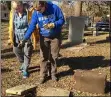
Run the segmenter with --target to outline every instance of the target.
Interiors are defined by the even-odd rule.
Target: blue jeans
[[[22,67],[24,71],[27,71],[30,63],[32,53],[33,47],[31,43],[29,44],[26,42],[24,47],[22,48],[18,48],[16,44],[16,46],[13,46],[13,51],[15,54],[17,58],[21,64],[21,68]]]

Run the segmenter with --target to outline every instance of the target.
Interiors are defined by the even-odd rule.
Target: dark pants
[[[21,64],[21,66],[23,69],[23,70],[27,71],[28,67],[30,63],[32,52],[33,48],[32,44],[25,43],[25,44],[24,48],[19,48],[18,49],[17,44],[13,46],[13,51],[15,54],[17,58]]]
[[[40,71],[40,77],[43,78],[46,76],[48,69],[48,62],[50,62],[51,68],[51,76],[55,76],[57,71],[57,60],[60,48],[61,41],[61,37],[60,36],[56,38],[44,38],[44,37],[40,35],[40,54],[41,58]]]

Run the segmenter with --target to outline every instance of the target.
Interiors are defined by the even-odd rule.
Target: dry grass
[[[109,65],[110,55],[110,45],[109,40],[106,39],[107,36],[108,38],[108,33],[103,33],[102,31],[99,36],[93,37],[91,33],[85,33],[85,38],[89,46],[85,48],[78,52],[74,51],[75,52],[67,51],[65,50],[67,49],[61,49],[60,53],[62,56],[60,59],[60,63],[57,68],[58,72],[59,81],[57,82],[53,82],[52,80],[48,80],[47,82],[42,85],[38,85],[37,92],[37,96],[40,96],[43,91],[48,87],[56,87],[65,89],[73,92],[73,95],[80,96],[93,96],[97,95],[102,96],[109,96],[110,94],[111,93],[103,94],[94,94],[83,92],[78,91],[74,89],[74,83],[73,74],[73,70],[80,69],[92,69],[100,71],[107,73],[108,77],[107,80],[110,81],[110,69]],[[1,53],[2,61],[2,65],[1,69],[2,73],[2,95],[5,95],[5,90],[14,86],[24,84],[37,84],[39,80],[39,69],[40,71],[39,64],[39,59],[40,61],[39,54],[39,49],[33,53],[32,59],[30,67],[34,67],[35,68],[31,69],[30,70],[31,73],[29,78],[27,79],[22,79],[22,76],[18,73],[17,73],[19,66],[19,64],[13,52],[12,51],[12,47],[7,45],[8,33],[8,24],[6,23],[2,23],[2,29],[1,38],[2,40],[1,47],[2,45],[1,49],[2,55]],[[67,33],[66,35],[64,34],[66,36],[67,38]]]

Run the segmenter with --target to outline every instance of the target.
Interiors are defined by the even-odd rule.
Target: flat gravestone
[[[8,89],[6,90],[6,94],[9,95],[26,95],[26,94],[31,92],[35,92],[37,86],[33,85],[27,85],[23,84],[23,85],[16,86]]]
[[[56,96],[59,97],[57,96],[69,97],[70,95],[70,91],[59,88],[47,88],[45,92],[41,94],[43,95],[41,96]]]
[[[78,52],[88,46],[87,43],[82,43],[80,44],[76,46],[77,45],[70,47],[66,48],[66,50],[70,51],[74,51]]]

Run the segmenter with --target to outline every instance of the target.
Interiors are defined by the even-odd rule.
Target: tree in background
[[[109,10],[109,2],[107,1],[85,1],[83,2],[82,11],[82,15],[86,16],[91,17],[93,22],[94,22],[94,17],[101,17],[106,18],[106,16],[110,13]]]
[[[110,12],[109,13],[110,6],[109,8],[110,4],[108,1],[101,1],[97,0],[99,1],[63,1],[59,2],[60,4],[60,6],[65,15],[65,17],[74,16],[86,16],[91,17],[92,21],[94,21],[94,17],[98,16],[101,17],[106,18],[106,14],[107,16]],[[6,3],[10,11],[11,7],[11,1],[1,1],[2,3]]]
[[[63,12],[63,14],[64,12],[66,17],[73,16],[74,16],[74,12],[75,12],[74,8],[74,4],[71,0],[70,2],[68,1],[61,1],[61,6],[60,6]]]
[[[74,5],[75,11],[75,16],[81,16],[82,14],[82,1],[75,1],[75,7]]]
[[[69,1],[71,2],[67,1],[60,1],[62,2],[61,6],[60,6],[64,13],[65,13],[66,17],[73,16],[77,16],[78,15],[83,16],[87,16],[92,18],[93,20],[93,17],[97,16],[100,17],[106,17],[106,14],[107,16],[110,12],[109,11],[110,8],[109,7],[110,3],[107,1],[101,1],[97,0],[99,1]]]

